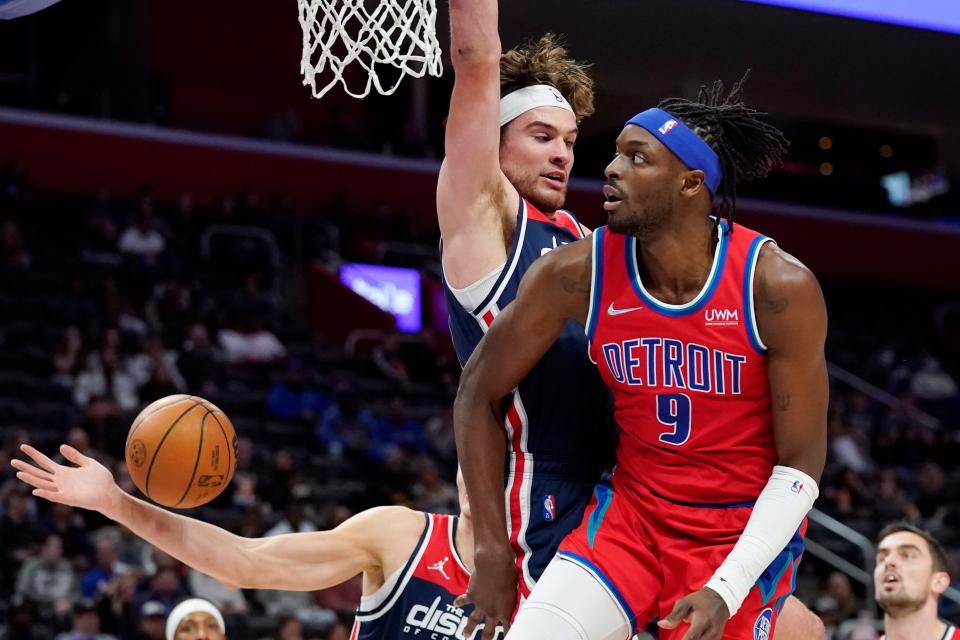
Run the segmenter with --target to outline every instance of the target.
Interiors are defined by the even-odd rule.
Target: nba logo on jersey
[[[555,500],[554,495],[545,495],[543,499],[543,517],[545,521],[553,521],[555,518]]]
[[[676,120],[671,119],[667,121],[659,128],[659,132],[663,135],[665,135],[671,131],[678,124]]]
[[[763,610],[756,620],[754,627],[754,640],[769,640],[772,623],[772,609],[768,608]]]
[[[799,494],[802,490],[804,486],[799,480],[794,480],[790,488],[791,492],[796,493],[794,494]]]

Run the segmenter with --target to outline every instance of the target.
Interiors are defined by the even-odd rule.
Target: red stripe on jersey
[[[526,452],[524,444],[525,426],[517,408],[518,392],[514,390],[514,396],[507,413],[505,423],[510,439],[511,450],[514,454],[510,469],[510,473],[512,480],[509,490],[507,502],[507,521],[509,525],[509,539],[516,555],[520,593],[525,596],[529,595],[532,587],[526,583],[523,568],[524,561],[528,553],[520,541],[520,537],[526,528],[522,507],[522,492],[526,467]],[[494,322],[494,314],[488,310],[482,317],[488,328]],[[527,210],[537,211],[531,207]]]
[[[584,237],[583,230],[572,214],[564,210],[557,210],[552,218],[541,212],[528,201],[526,201],[526,214],[529,219],[544,222],[558,226],[571,232],[578,237]]]
[[[349,640],[357,640],[359,633],[359,628],[360,624],[359,620],[355,618],[351,631],[350,635]]]

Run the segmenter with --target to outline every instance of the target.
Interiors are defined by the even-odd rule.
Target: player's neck
[[[682,304],[696,296],[709,274],[713,264],[716,235],[715,222],[710,218],[698,216],[679,216],[654,237],[638,242],[640,272],[645,286],[649,291],[659,293],[663,302]]]
[[[937,616],[936,602],[926,604],[922,609],[906,615],[894,618],[889,615],[884,615],[884,631],[886,640],[940,640],[947,627]]]
[[[457,527],[455,537],[456,550],[467,569],[472,572],[474,569],[474,533],[472,519],[467,515],[461,514],[457,521]]]

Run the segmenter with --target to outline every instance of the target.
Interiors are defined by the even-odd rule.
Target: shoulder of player
[[[540,282],[544,292],[577,294],[585,292],[589,294],[592,271],[592,243],[588,240],[579,240],[551,250],[533,263],[523,280]]]
[[[388,551],[401,547],[414,547],[426,525],[425,513],[400,506],[381,506],[362,511],[341,524],[338,528],[356,538],[368,549],[381,557]]]
[[[773,243],[766,243],[761,249],[758,257],[754,287],[755,300],[758,316],[769,314],[778,315],[788,310],[791,306],[809,304],[819,301],[822,305],[822,295],[816,277],[802,262]]]

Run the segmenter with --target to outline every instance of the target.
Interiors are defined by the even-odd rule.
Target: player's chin
[[[562,189],[541,187],[536,189],[533,198],[529,198],[538,209],[545,213],[550,213],[562,208],[565,202],[566,196],[566,186]]]

